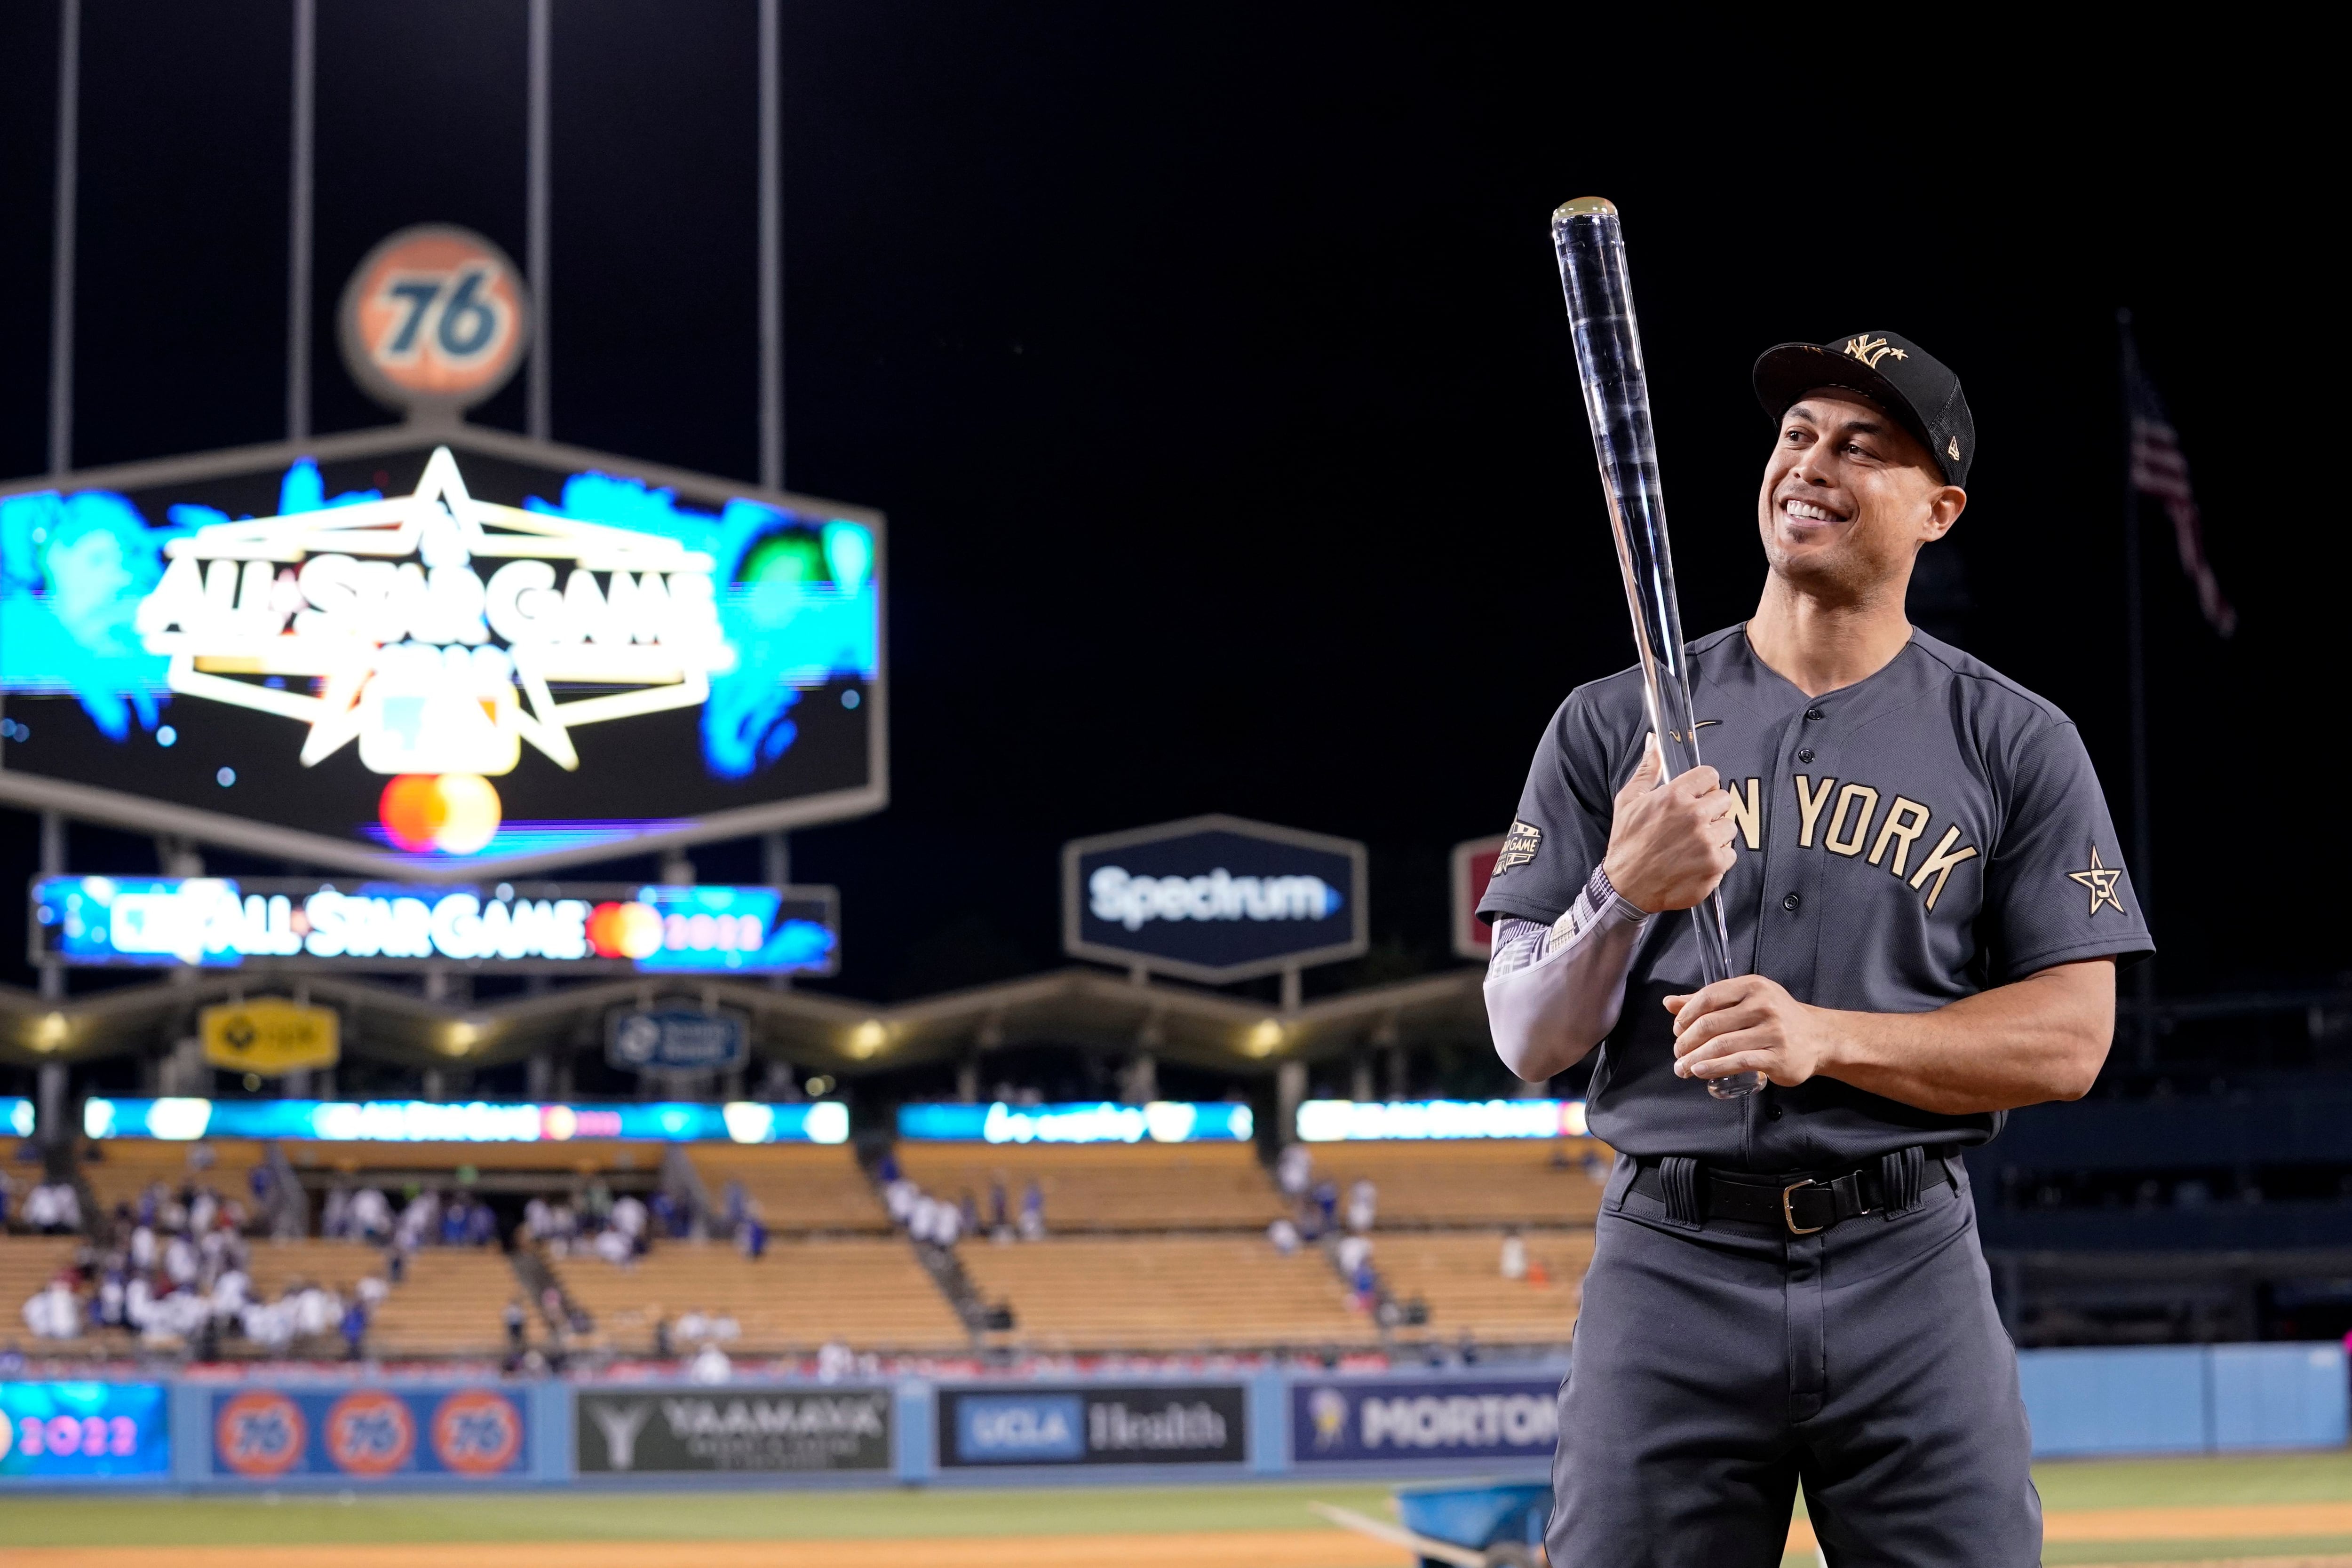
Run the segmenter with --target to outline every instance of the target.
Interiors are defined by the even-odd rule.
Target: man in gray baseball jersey
[[[1604,1200],[1561,1408],[1551,1560],[1582,1568],[1768,1568],[1779,1563],[1798,1485],[1831,1564],[2024,1568],[2040,1562],[2041,1521],[2013,1352],[1996,1317],[1959,1148],[1992,1138],[2009,1108],[2085,1093],[2112,1037],[2116,965],[2152,950],[2096,779],[2074,724],[2043,699],[1906,623],[1903,604],[1915,555],[1959,520],[1976,433],[1957,377],[1913,342],[1884,331],[1768,350],[1753,378],[1778,434],[1759,489],[1758,525],[1769,570],[1755,616],[1691,644],[1704,767],[1662,782],[1636,669],[1575,690],[1542,738],[1481,914],[1496,924],[1486,1001],[1499,1052],[1523,1079],[1549,1079],[1600,1048],[1588,1100],[1591,1130],[1620,1151]],[[1720,883],[1737,978],[1702,987],[1689,910]],[[1703,1081],[1761,1071],[1768,1086],[1744,1100],[1714,1099]]]

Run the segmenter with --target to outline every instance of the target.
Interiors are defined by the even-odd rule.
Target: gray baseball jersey
[[[1691,643],[1700,752],[1733,796],[1738,860],[1721,884],[1733,966],[1779,981],[1799,1000],[1827,1008],[1891,1013],[1925,1011],[2065,962],[2153,951],[2098,782],[2074,724],[2057,708],[1967,654],[1921,632],[1869,679],[1811,699],[1758,659],[1738,625]],[[2000,1129],[2000,1114],[1933,1114],[1826,1078],[1726,1103],[1672,1072],[1672,1020],[1661,998],[1696,988],[1700,977],[1691,917],[1678,912],[1652,922],[1633,960],[1622,1016],[1601,1048],[1588,1098],[1594,1134],[1633,1156],[1688,1155],[1736,1168],[1772,1172],[1843,1166],[1921,1142],[1984,1143]],[[1638,668],[1577,688],[1559,709],[1541,743],[1480,915],[1554,922],[1569,910],[1605,852],[1616,792],[1637,765],[1648,727]]]

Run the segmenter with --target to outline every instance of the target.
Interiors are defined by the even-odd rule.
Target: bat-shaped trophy
[[[1664,778],[1672,779],[1701,763],[1642,351],[1617,209],[1605,198],[1583,196],[1556,209],[1551,226],[1588,415],[1624,582],[1643,677],[1648,719],[1661,749]],[[1732,975],[1719,890],[1692,909],[1703,981],[1712,983]],[[1708,1091],[1719,1099],[1751,1095],[1765,1085],[1760,1072],[1707,1081]]]

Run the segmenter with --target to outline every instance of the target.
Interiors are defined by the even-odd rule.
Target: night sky
[[[1753,496],[1770,436],[1746,378],[1762,347],[1891,326],[1959,371],[1981,434],[1970,505],[1914,614],[2075,716],[2122,821],[2128,810],[2116,307],[2130,305],[2194,470],[2213,561],[2242,622],[2228,643],[2204,628],[2154,508],[2147,524],[2157,853],[2152,904],[2168,993],[2329,984],[2346,972],[2334,880],[2338,785],[2300,759],[2332,729],[2339,524],[2322,365],[2340,353],[2318,231],[2334,212],[2274,155],[2300,129],[2173,70],[2120,72],[2103,52],[2047,47],[2006,75],[1822,38],[1817,58],[1772,67],[1766,40],[1726,32],[1605,42],[1460,8],[785,3],[788,487],[887,512],[895,804],[881,816],[794,835],[795,875],[843,887],[848,994],[903,998],[1059,963],[1055,852],[1067,837],[1220,810],[1370,841],[1375,956],[1309,989],[1445,965],[1447,847],[1507,825],[1531,747],[1565,691],[1631,662],[1630,641],[1545,225],[1561,199],[1601,193],[1624,213],[1690,632],[1742,618],[1761,581]],[[749,480],[756,473],[755,8],[751,0],[558,0],[553,50],[553,433],[558,440]],[[86,12],[76,463],[89,466],[282,436],[289,6],[89,0]],[[335,357],[332,305],[362,251],[402,225],[453,221],[524,255],[524,0],[329,0],[320,7],[316,429],[380,423]],[[0,475],[44,466],[57,8],[27,0],[0,14]],[[0,811],[0,869],[11,886],[34,865],[32,818]],[[121,869],[143,847],[86,831],[74,869]],[[748,843],[698,855],[706,878],[756,875]],[[0,965],[28,984],[15,904],[0,922]],[[477,417],[520,429],[521,378]]]

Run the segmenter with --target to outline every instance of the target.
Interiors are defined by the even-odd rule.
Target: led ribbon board
[[[1072,955],[1216,984],[1361,955],[1368,947],[1365,851],[1361,843],[1218,814],[1068,842],[1063,852],[1064,948]]]
[[[1587,1135],[1584,1101],[1515,1100],[1486,1101],[1359,1102],[1341,1100],[1309,1100],[1299,1104],[1297,1124],[1298,1137],[1305,1142],[1579,1137]]]
[[[87,876],[37,878],[32,889],[31,956],[77,967],[173,967],[401,970],[455,963],[519,972],[676,974],[831,974],[838,963],[836,894],[829,887],[529,883],[438,885],[309,880]]]
[[[1255,1135],[1253,1111],[1246,1104],[1155,1102],[1141,1106],[1107,1103],[1024,1106],[1003,1103],[925,1103],[903,1105],[898,1112],[898,1136],[907,1140],[984,1142],[993,1144],[1248,1141]]]
[[[404,428],[99,471],[0,488],[0,799],[353,870],[415,876],[554,865],[639,847],[838,819],[884,805],[881,521],[877,515],[455,424],[433,441]]]
[[[832,1101],[799,1104],[660,1103],[573,1104],[486,1103],[446,1103],[409,1101],[352,1103],[299,1100],[214,1101],[197,1098],[126,1099],[90,1098],[84,1104],[84,1134],[91,1139],[143,1138],[186,1142],[206,1137],[398,1143],[520,1143],[629,1140],[633,1141],[841,1144],[850,1135],[848,1107]]]
[[[26,1098],[0,1096],[0,1135],[13,1135],[18,1137],[30,1137],[35,1130],[36,1113],[34,1103]]]

